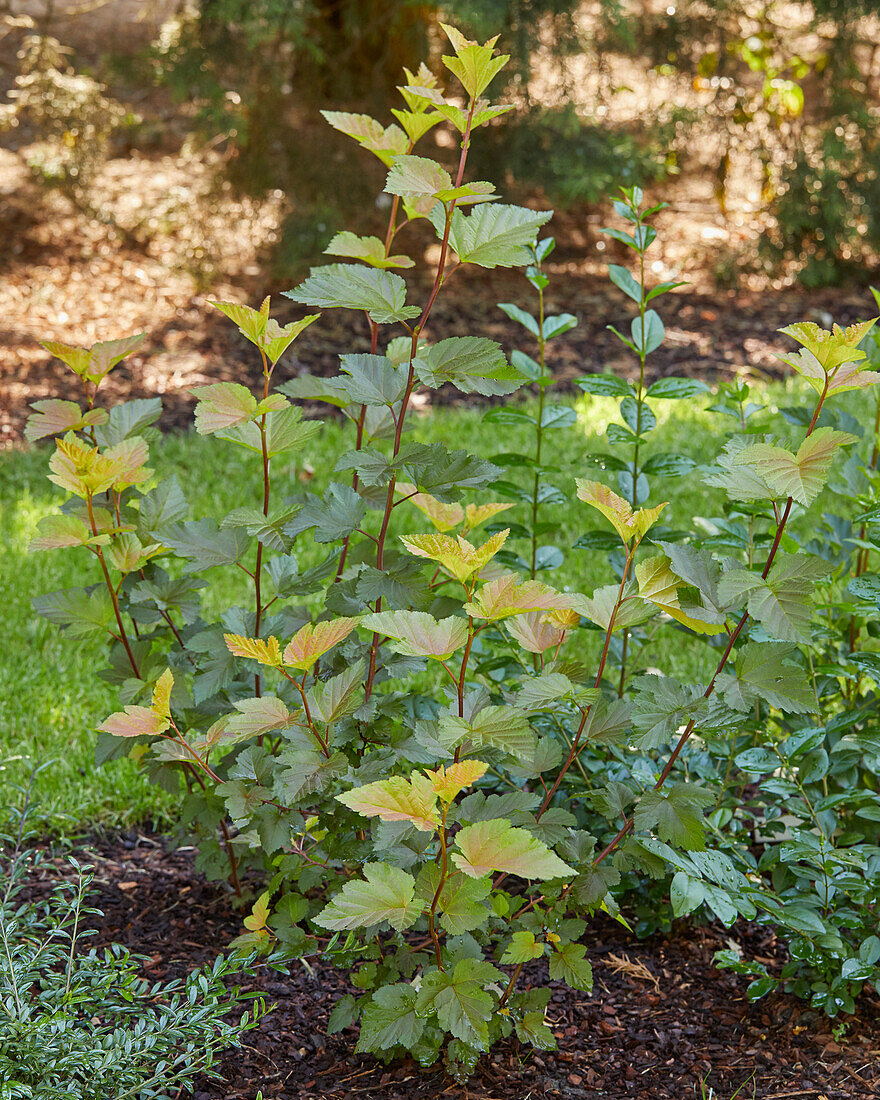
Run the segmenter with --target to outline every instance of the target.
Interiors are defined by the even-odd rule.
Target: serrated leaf
[[[336,799],[364,817],[378,817],[384,821],[407,821],[420,830],[430,832],[436,831],[440,823],[437,807],[437,796],[430,777],[414,771],[409,780],[398,776],[377,781],[337,795]]]
[[[252,419],[257,414],[257,400],[246,387],[237,383],[222,382],[197,387],[189,391],[199,399],[195,411],[195,427],[199,434],[208,434],[227,429]]]
[[[106,586],[102,584],[91,588],[71,588],[37,596],[32,599],[34,610],[43,617],[66,630],[71,637],[86,637],[92,635],[103,635],[114,620],[113,606]]]
[[[592,970],[590,964],[586,958],[586,948],[583,944],[565,943],[556,946],[551,953],[549,964],[550,979],[564,981],[570,988],[590,992],[593,986]]]
[[[509,364],[499,344],[494,341],[477,337],[450,337],[423,349],[413,362],[416,375],[423,384],[436,389],[448,382],[464,393],[479,393],[484,396],[496,396],[510,394],[524,383],[520,372]]]
[[[106,544],[110,537],[106,535],[93,536],[91,529],[77,516],[60,514],[44,516],[38,522],[37,533],[29,543],[28,550],[31,553],[69,547]]]
[[[472,759],[457,761],[447,767],[441,764],[436,771],[429,770],[425,773],[430,780],[437,797],[444,803],[451,803],[464,788],[471,785],[485,774],[488,765],[481,761]]]
[[[347,308],[366,311],[374,323],[385,324],[416,317],[421,311],[418,307],[406,305],[406,285],[401,277],[391,272],[352,265],[336,264],[312,269],[307,279],[294,290],[285,292],[286,296],[299,303],[313,306]]]
[[[366,502],[351,486],[331,481],[322,499],[310,493],[306,503],[284,530],[291,537],[315,527],[314,538],[317,543],[329,543],[345,538],[358,528],[366,515],[367,507]]]
[[[227,728],[230,733],[245,738],[264,734],[272,730],[288,728],[295,722],[283,700],[271,695],[234,701],[234,705],[238,713],[228,717]]]
[[[806,438],[795,455],[781,447],[760,443],[743,448],[732,461],[734,465],[752,467],[767,484],[773,497],[791,497],[804,506],[811,504],[825,486],[827,475],[838,448],[856,441],[855,436],[826,427],[820,427]]]
[[[633,819],[636,830],[655,830],[660,839],[668,843],[685,849],[702,850],[705,846],[705,839],[702,809],[715,801],[715,795],[692,784],[683,782],[658,790],[648,790],[641,795],[633,811]]]
[[[643,750],[658,747],[668,741],[684,725],[692,718],[697,718],[709,705],[698,688],[683,684],[673,678],[654,675],[644,675],[636,678],[632,683],[632,724],[634,732],[633,744]]]
[[[488,582],[477,591],[472,602],[464,604],[464,611],[469,615],[492,622],[534,611],[548,611],[556,609],[570,609],[573,601],[565,594],[541,582],[532,580],[522,581],[515,575],[508,575]]]
[[[90,426],[105,424],[109,418],[106,410],[98,408],[91,409],[84,412],[75,402],[55,399],[49,399],[32,402],[30,407],[35,411],[28,417],[25,429],[25,438],[30,442],[69,431],[78,431]]]
[[[443,63],[460,81],[471,99],[476,100],[509,60],[509,55],[493,56],[497,35],[491,38],[484,44],[469,40],[454,27],[441,22],[441,27],[449,40],[455,52],[454,58],[443,54]]]
[[[485,981],[475,960],[464,959],[456,963],[453,971],[431,970],[425,973],[416,1001],[416,1011],[422,1016],[434,1011],[441,1027],[459,1039],[483,1050],[488,1044],[488,1023],[496,1003],[492,995],[482,988]],[[481,965],[500,977],[500,972],[489,964]]]
[[[544,880],[571,876],[575,872],[540,841],[524,829],[514,827],[502,818],[466,826],[456,835],[455,842],[458,851],[451,852],[451,859],[462,872],[475,879],[499,870],[531,880]]]
[[[362,625],[392,639],[392,649],[407,656],[426,656],[438,660],[445,660],[466,643],[468,635],[467,621],[459,617],[451,617],[441,620],[436,619],[427,612],[401,611],[387,611],[366,615],[362,620]]]
[[[190,573],[203,571],[214,566],[233,564],[241,559],[250,546],[250,539],[242,529],[233,529],[221,532],[213,521],[205,519],[163,526],[159,534],[163,544],[188,561],[186,572]]]
[[[358,141],[360,145],[375,155],[387,166],[391,165],[395,157],[405,153],[409,144],[406,134],[396,125],[385,127],[375,119],[365,114],[325,111],[320,113],[334,128]]]
[[[418,1041],[424,1029],[424,1021],[416,1014],[415,1007],[417,992],[412,985],[404,983],[397,983],[376,989],[362,1012],[360,1033],[356,1047],[356,1053],[384,1053],[399,1045],[408,1050]]]
[[[151,708],[156,714],[166,718],[170,718],[170,703],[172,690],[174,686],[174,677],[171,669],[167,668],[160,676],[155,683],[151,700]]]
[[[384,243],[376,236],[360,236],[348,231],[337,232],[324,250],[326,254],[359,260],[377,268],[409,268],[414,266],[414,261],[406,255],[386,255]]]
[[[413,878],[403,870],[383,862],[374,862],[364,865],[364,879],[346,882],[342,889],[314,919],[317,924],[333,930],[351,930],[363,927],[371,927],[388,921],[395,930],[401,931],[414,924],[422,910],[422,902],[415,898],[415,886]]]
[[[454,538],[448,535],[432,534],[401,536],[401,540],[409,552],[416,556],[435,561],[452,576],[463,582],[467,581],[480,573],[503,546],[508,534],[508,529],[495,534],[481,546],[477,547],[461,536]]]
[[[270,667],[279,667],[283,664],[280,646],[277,638],[271,636],[266,639],[254,639],[231,633],[225,633],[223,637],[228,650],[235,656],[253,660]]]
[[[123,711],[114,713],[96,728],[100,732],[104,732],[116,737],[122,738],[159,735],[169,728],[170,722],[167,716],[157,713],[150,708],[141,706],[126,706]]]
[[[543,956],[547,949],[547,945],[536,941],[534,932],[522,930],[513,932],[511,941],[505,950],[500,960],[502,964],[513,964],[524,963]]]
[[[306,624],[296,633],[284,649],[282,656],[282,664],[305,672],[310,671],[318,659],[346,638],[356,627],[360,620],[356,617],[342,617],[333,620]]]
[[[438,193],[452,188],[452,180],[448,172],[431,159],[412,155],[402,155],[395,158],[387,177],[384,189],[386,193],[400,196],[421,214],[428,214],[437,200]]]
[[[361,690],[363,674],[363,662],[357,662],[328,680],[315,682],[306,694],[311,714],[329,725],[353,713],[361,702]]]
[[[486,878],[474,880],[460,875],[450,875],[446,880],[439,894],[437,906],[441,913],[440,924],[449,934],[457,936],[483,926],[492,914],[492,910],[484,903],[492,888],[491,879]],[[424,868],[417,887],[420,894],[428,904],[432,903],[440,883],[440,868],[435,864],[428,864]]]
[[[639,543],[666,506],[666,502],[651,509],[640,509],[634,512],[629,503],[602,483],[579,478],[576,480],[578,498],[596,509],[611,522],[625,544],[633,537]]]
[[[506,630],[522,648],[531,653],[545,653],[548,649],[560,646],[566,636],[566,629],[554,622],[550,621],[548,616],[543,610],[529,613],[517,614],[505,623]],[[581,614],[572,612],[578,622]]]
[[[441,740],[452,748],[468,739],[477,748],[486,746],[498,749],[516,757],[521,757],[533,750],[535,737],[526,717],[514,707],[488,705],[469,718],[446,712],[441,715],[439,728]]]
[[[354,402],[360,404],[391,407],[402,398],[406,385],[406,373],[395,366],[386,356],[362,354],[342,355],[340,361],[341,369],[347,376],[346,387]]]
[[[518,206],[493,203],[480,206],[467,215],[456,209],[451,218],[449,241],[462,263],[473,263],[486,269],[526,265],[531,258],[527,248],[535,239],[540,229],[552,216],[552,211],[536,212]]]
[[[807,713],[815,707],[816,702],[805,673],[798,667],[785,663],[787,659],[797,656],[797,652],[792,645],[782,642],[761,643],[749,642],[738,652],[735,662],[735,675],[724,673],[717,679],[724,701],[735,710],[749,711],[757,699],[765,700],[771,707],[793,713]]]
[[[402,461],[401,469],[405,476],[417,484],[418,488],[442,501],[457,500],[461,495],[461,490],[468,488],[481,488],[495,480],[500,472],[498,467],[461,449],[450,451],[442,443],[436,442],[429,445],[410,445],[411,449],[417,447],[417,451],[408,455],[401,452]]]

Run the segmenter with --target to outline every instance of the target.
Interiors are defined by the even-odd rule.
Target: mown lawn
[[[99,580],[94,561],[86,551],[60,551],[30,555],[26,549],[40,517],[59,506],[63,495],[45,477],[49,447],[41,446],[0,454],[0,574],[3,578],[3,642],[0,663],[0,768],[7,783],[21,783],[39,762],[53,761],[39,781],[41,811],[48,825],[63,832],[81,826],[122,826],[148,820],[166,824],[175,810],[172,796],[151,786],[129,760],[96,769],[93,762],[94,729],[116,705],[114,690],[96,676],[103,664],[101,645],[69,638],[32,612],[32,595]],[[556,527],[551,541],[568,553],[563,566],[543,576],[550,584],[588,592],[611,580],[604,553],[568,550],[582,532],[603,523],[574,497],[574,475],[613,481],[611,476],[584,462],[583,455],[608,450],[603,430],[616,415],[616,401],[586,396],[575,402],[578,425],[546,435],[545,460],[561,467],[554,481],[571,494],[572,504],[546,510]],[[197,516],[222,517],[228,510],[258,499],[260,471],[253,455],[220,440],[178,435],[166,437],[155,447],[151,463],[161,477],[176,471]],[[658,424],[648,451],[679,451],[702,463],[711,460],[734,421],[703,413],[712,399],[655,402]],[[415,420],[414,438],[426,442],[437,440],[489,457],[500,451],[532,450],[527,428],[483,423],[483,411],[442,409]],[[698,472],[653,488],[652,501],[670,500],[663,520],[670,526],[689,526],[691,515],[717,515],[721,496],[703,485]],[[319,490],[329,481],[338,455],[353,444],[350,426],[329,420],[322,435],[299,460],[315,472],[309,487]],[[787,438],[792,430],[778,414],[778,406],[811,401],[808,393],[790,383],[766,387],[757,398],[766,408],[752,423]],[[665,671],[699,674],[710,656],[705,646],[683,643],[680,650],[656,658]],[[208,607],[217,611],[243,595],[240,573],[221,578],[214,572]],[[274,470],[274,491],[281,496],[300,490],[302,466]],[[403,506],[395,513],[398,530],[427,530],[427,522],[416,509]],[[305,535],[299,553],[302,566],[317,560],[327,548],[310,546]],[[577,645],[588,660],[597,635],[585,630]],[[848,409],[866,422],[872,411],[850,400]],[[520,520],[517,508],[507,515]]]

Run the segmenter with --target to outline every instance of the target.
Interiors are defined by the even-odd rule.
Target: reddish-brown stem
[[[524,966],[524,963],[518,963],[515,967],[508,984],[499,1002],[498,1009],[503,1008],[513,992],[516,983]]]
[[[401,439],[408,406],[415,384],[414,360],[416,356],[419,336],[428,319],[444,279],[444,272],[448,253],[452,214],[457,203],[453,198],[447,207],[439,259],[432,289],[427,302],[418,321],[413,328],[407,382],[396,424],[392,457],[396,457],[400,451]],[[377,570],[383,570],[384,548],[394,500],[396,477],[392,475],[387,491],[385,507],[377,545]],[[476,104],[473,100],[470,105],[462,143],[458,169],[454,186],[459,187],[462,182],[470,139],[472,120]],[[371,645],[367,676],[365,683],[365,699],[370,699],[375,678],[379,640],[379,635],[374,633]],[[376,611],[381,610],[381,598],[376,601]]]
[[[112,582],[102,548],[96,544],[94,551],[100,563],[106,586],[110,596],[119,632],[119,639],[125,650],[133,672],[137,679],[141,679],[140,672],[129,641],[123,622],[119,606],[117,591]],[[99,535],[93,509],[91,494],[87,494],[85,499],[91,529],[94,536]]]
[[[722,673],[737,641],[749,618],[749,614],[747,610],[742,615],[731,635],[703,697],[708,698],[713,694],[718,676]],[[670,774],[675,763],[691,736],[696,724],[695,719],[691,719],[687,724],[654,786],[654,790],[660,790]],[[793,505],[793,498],[789,497],[783,510],[771,548],[761,576],[766,580],[772,566]],[[628,819],[612,840],[594,860],[594,865],[598,866],[610,853],[614,851],[623,838],[633,829],[633,819]],[[820,412],[828,391],[828,379],[823,390],[807,431],[805,438],[813,432]]]
[[[610,644],[618,611],[623,601],[623,595],[637,544],[628,551],[616,602],[612,611],[594,684],[595,689],[599,687],[607,661]],[[555,781],[547,792],[535,818],[539,819],[548,808],[564,777],[577,755],[581,737],[592,707],[587,707],[583,710],[581,719],[565,761]]]

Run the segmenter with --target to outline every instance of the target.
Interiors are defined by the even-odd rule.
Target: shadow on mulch
[[[711,955],[732,936],[766,963],[778,963],[781,952],[769,930],[742,923],[732,930],[683,926],[674,937],[635,941],[616,923],[602,919],[586,933],[597,984],[591,997],[555,983],[547,1018],[560,1046],[557,1053],[533,1052],[510,1039],[483,1058],[466,1088],[453,1083],[440,1068],[425,1071],[410,1061],[388,1067],[353,1053],[354,1031],[328,1037],[323,1032],[334,1001],[349,988],[342,973],[327,966],[294,964],[289,977],[269,973],[243,984],[247,990],[261,990],[276,1007],[219,1065],[226,1083],[200,1082],[194,1100],[253,1100],[260,1089],[267,1100],[407,1100],[437,1095],[459,1100],[682,1100],[701,1096],[701,1081],[721,1100],[728,1100],[742,1083],[741,1100],[825,1100],[880,1097],[880,1003],[868,992],[842,1046],[832,1039],[829,1021],[796,999],[776,994],[752,1006],[744,996],[746,980],[713,968]],[[210,961],[242,928],[225,889],[194,871],[192,850],[167,851],[163,836],[135,834],[94,840],[76,854],[95,867],[95,905],[103,911],[97,944],[119,942],[150,959],[145,972],[152,981],[172,977]],[[62,874],[67,861],[60,857],[54,864]]]

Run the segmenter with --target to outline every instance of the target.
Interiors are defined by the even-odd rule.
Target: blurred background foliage
[[[106,157],[133,149],[208,148],[216,152],[217,183],[252,198],[284,196],[286,213],[264,260],[277,279],[293,277],[321,251],[345,211],[362,208],[367,223],[381,165],[373,173],[322,122],[317,108],[362,110],[386,117],[404,66],[438,61],[438,21],[448,19],[481,40],[502,28],[499,47],[513,56],[503,94],[517,105],[474,151],[474,174],[497,180],[520,201],[533,198],[579,214],[619,184],[650,184],[676,174],[698,172],[710,180],[719,211],[726,216],[735,187],[757,189],[767,220],[759,242],[730,258],[727,267],[794,271],[806,285],[830,284],[857,276],[874,261],[880,244],[880,0],[445,0],[208,0],[176,4],[166,0],[97,0],[73,13],[63,0],[0,0],[0,123],[8,142],[27,144],[29,169],[47,186],[62,189],[75,203],[101,217],[89,188]],[[105,35],[94,32],[94,20],[103,11]],[[144,228],[120,225],[120,232],[138,235]]]

